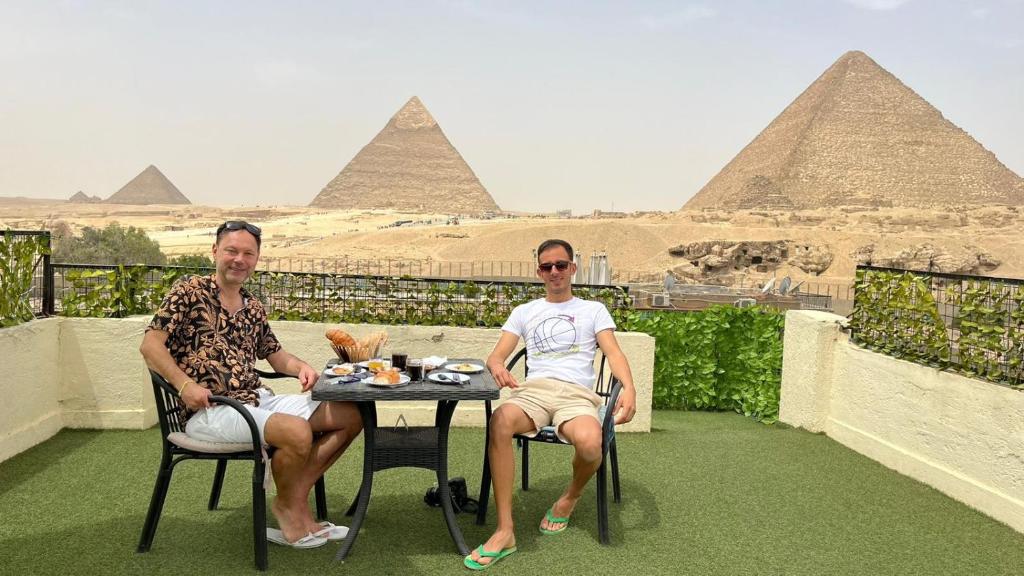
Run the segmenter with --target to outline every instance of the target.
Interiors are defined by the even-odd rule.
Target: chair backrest
[[[172,432],[185,432],[185,409],[178,400],[177,392],[164,378],[154,371],[150,370],[151,379],[156,403],[158,418],[164,439]]]

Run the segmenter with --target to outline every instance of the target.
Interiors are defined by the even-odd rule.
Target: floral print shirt
[[[266,313],[260,301],[242,288],[243,307],[233,314],[222,308],[219,296],[220,292],[214,276],[192,276],[179,281],[171,288],[146,330],[160,330],[168,333],[167,348],[181,370],[198,384],[211,390],[213,394],[226,396],[254,406],[259,406],[257,389],[261,387],[261,381],[255,371],[255,362],[281,350],[281,345],[270,328]]]

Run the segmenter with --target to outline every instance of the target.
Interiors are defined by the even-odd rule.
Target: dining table
[[[367,381],[333,377],[327,370],[323,371],[312,391],[312,399],[320,401],[346,401],[355,403],[362,417],[364,440],[363,470],[361,484],[354,508],[348,534],[335,556],[336,560],[344,560],[350,552],[358,536],[369,505],[375,472],[398,467],[416,467],[435,471],[443,516],[458,553],[462,556],[469,554],[452,503],[448,480],[448,439],[452,417],[459,402],[473,400],[485,401],[499,399],[499,389],[480,359],[449,359],[432,373],[436,376],[447,373],[446,366],[471,364],[481,369],[468,374],[468,382],[454,382],[443,376],[440,382],[428,379],[428,374],[421,380],[395,386],[375,385]],[[378,426],[376,406],[378,402],[397,402],[401,401],[433,401],[437,403],[433,426]],[[488,434],[482,434],[485,449]],[[332,360],[327,363],[328,368],[338,361]]]

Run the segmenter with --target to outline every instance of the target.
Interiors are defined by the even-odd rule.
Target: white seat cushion
[[[252,451],[253,447],[252,443],[217,443],[194,439],[182,432],[174,432],[168,435],[168,441],[177,446],[186,449],[198,452],[218,454]]]

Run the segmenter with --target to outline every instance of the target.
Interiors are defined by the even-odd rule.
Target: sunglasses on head
[[[542,263],[538,265],[538,269],[543,272],[551,272],[553,268],[557,268],[557,270],[562,271],[566,271],[571,263],[567,261],[558,261],[554,263]]]
[[[215,233],[219,237],[222,232],[226,231],[232,231],[245,230],[254,236],[259,237],[261,234],[261,229],[259,227],[244,221],[227,221],[220,225]]]

